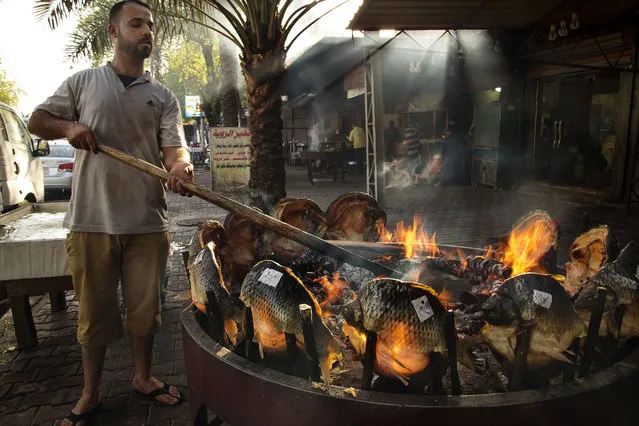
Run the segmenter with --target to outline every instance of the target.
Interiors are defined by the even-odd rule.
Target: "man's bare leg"
[[[147,336],[136,336],[129,333],[132,349],[134,368],[134,374],[132,382],[133,388],[145,394],[162,387],[163,383],[150,375],[153,343],[153,335]],[[156,399],[168,404],[175,404],[178,400],[179,396],[179,392],[174,386],[170,386],[169,391],[169,395],[159,395]]]
[[[71,411],[75,414],[81,414],[92,411],[101,401],[100,389],[101,375],[105,358],[106,346],[88,346],[82,345],[82,355],[83,377],[84,381],[82,395],[74,407]],[[71,421],[64,419],[61,424],[63,426],[72,426]]]

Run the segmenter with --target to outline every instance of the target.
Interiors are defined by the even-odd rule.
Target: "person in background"
[[[406,170],[410,175],[411,179],[415,184],[418,183],[419,175],[421,171],[421,153],[420,130],[414,118],[410,114],[407,119],[407,126],[404,133],[405,157]]]
[[[385,157],[385,162],[391,162],[394,160],[395,152],[395,148],[396,144],[401,143],[401,135],[399,129],[395,128],[395,123],[393,120],[389,120],[389,125],[384,131]]]
[[[464,163],[466,141],[465,136],[459,129],[454,120],[450,120],[447,128],[444,133],[443,156],[443,160],[441,169],[439,182],[435,185],[436,187],[457,184],[459,181],[462,167]]]
[[[349,142],[349,146],[352,150],[353,159],[357,162],[358,172],[361,174],[365,172],[366,168],[366,135],[364,129],[357,124],[358,123],[353,123],[349,136],[347,138]]]

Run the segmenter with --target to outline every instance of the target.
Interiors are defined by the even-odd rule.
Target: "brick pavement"
[[[391,191],[385,202],[390,222],[411,218],[416,212],[424,218],[428,232],[437,231],[437,241],[444,243],[481,246],[490,238],[507,232],[515,218],[534,208],[547,209],[558,217],[562,225],[562,257],[567,247],[578,232],[582,212],[589,212],[594,223],[607,223],[616,229],[622,243],[638,237],[637,217],[625,215],[618,208],[602,205],[592,198],[533,185],[525,186],[514,192],[498,191],[463,187],[438,189],[421,185],[417,187]],[[31,297],[40,344],[36,349],[21,351],[15,350],[15,338],[9,312],[0,321],[0,424],[15,425],[41,424],[49,425],[66,414],[79,395],[82,380],[79,348],[75,341],[77,306],[73,293],[67,293],[68,306],[65,312],[51,314],[47,297]],[[153,372],[162,380],[185,387],[186,383],[179,312],[189,303],[188,284],[178,249],[190,240],[196,222],[202,218],[223,219],[227,212],[202,200],[169,194],[168,203],[174,252],[171,256],[167,296],[163,314],[163,323],[154,345]],[[188,406],[160,407],[146,404],[131,391],[130,382],[132,371],[131,355],[128,340],[124,337],[108,347],[101,390],[104,398],[103,406],[94,424],[139,425],[143,424],[174,425],[188,424]],[[312,186],[307,182],[304,168],[290,168],[287,172],[288,195],[292,197],[310,196],[324,209],[340,193],[365,190],[364,176],[347,176],[345,185],[339,182],[322,182]],[[198,183],[208,186],[208,171],[198,169],[196,177]]]

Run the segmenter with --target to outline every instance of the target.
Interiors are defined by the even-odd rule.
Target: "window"
[[[29,151],[32,149],[32,141],[30,135],[27,131],[22,120],[16,115],[12,112],[8,110],[1,110],[5,125],[9,141],[14,142],[19,142],[25,145]]]
[[[49,156],[51,157],[70,158],[74,158],[75,150],[72,146],[68,145],[56,145],[50,144],[50,152]]]
[[[1,114],[0,116],[0,141],[4,142],[8,141],[8,136],[5,124],[4,123],[4,119],[3,121]]]

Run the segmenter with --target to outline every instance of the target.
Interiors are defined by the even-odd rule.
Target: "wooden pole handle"
[[[228,211],[234,212],[246,217],[262,227],[336,259],[368,270],[379,276],[403,276],[387,267],[365,258],[329,242],[256,210],[196,184],[178,178],[182,186],[199,198],[203,199]],[[170,176],[168,171],[125,153],[115,148],[99,144],[98,149],[101,153],[120,161],[157,178],[167,182]]]

